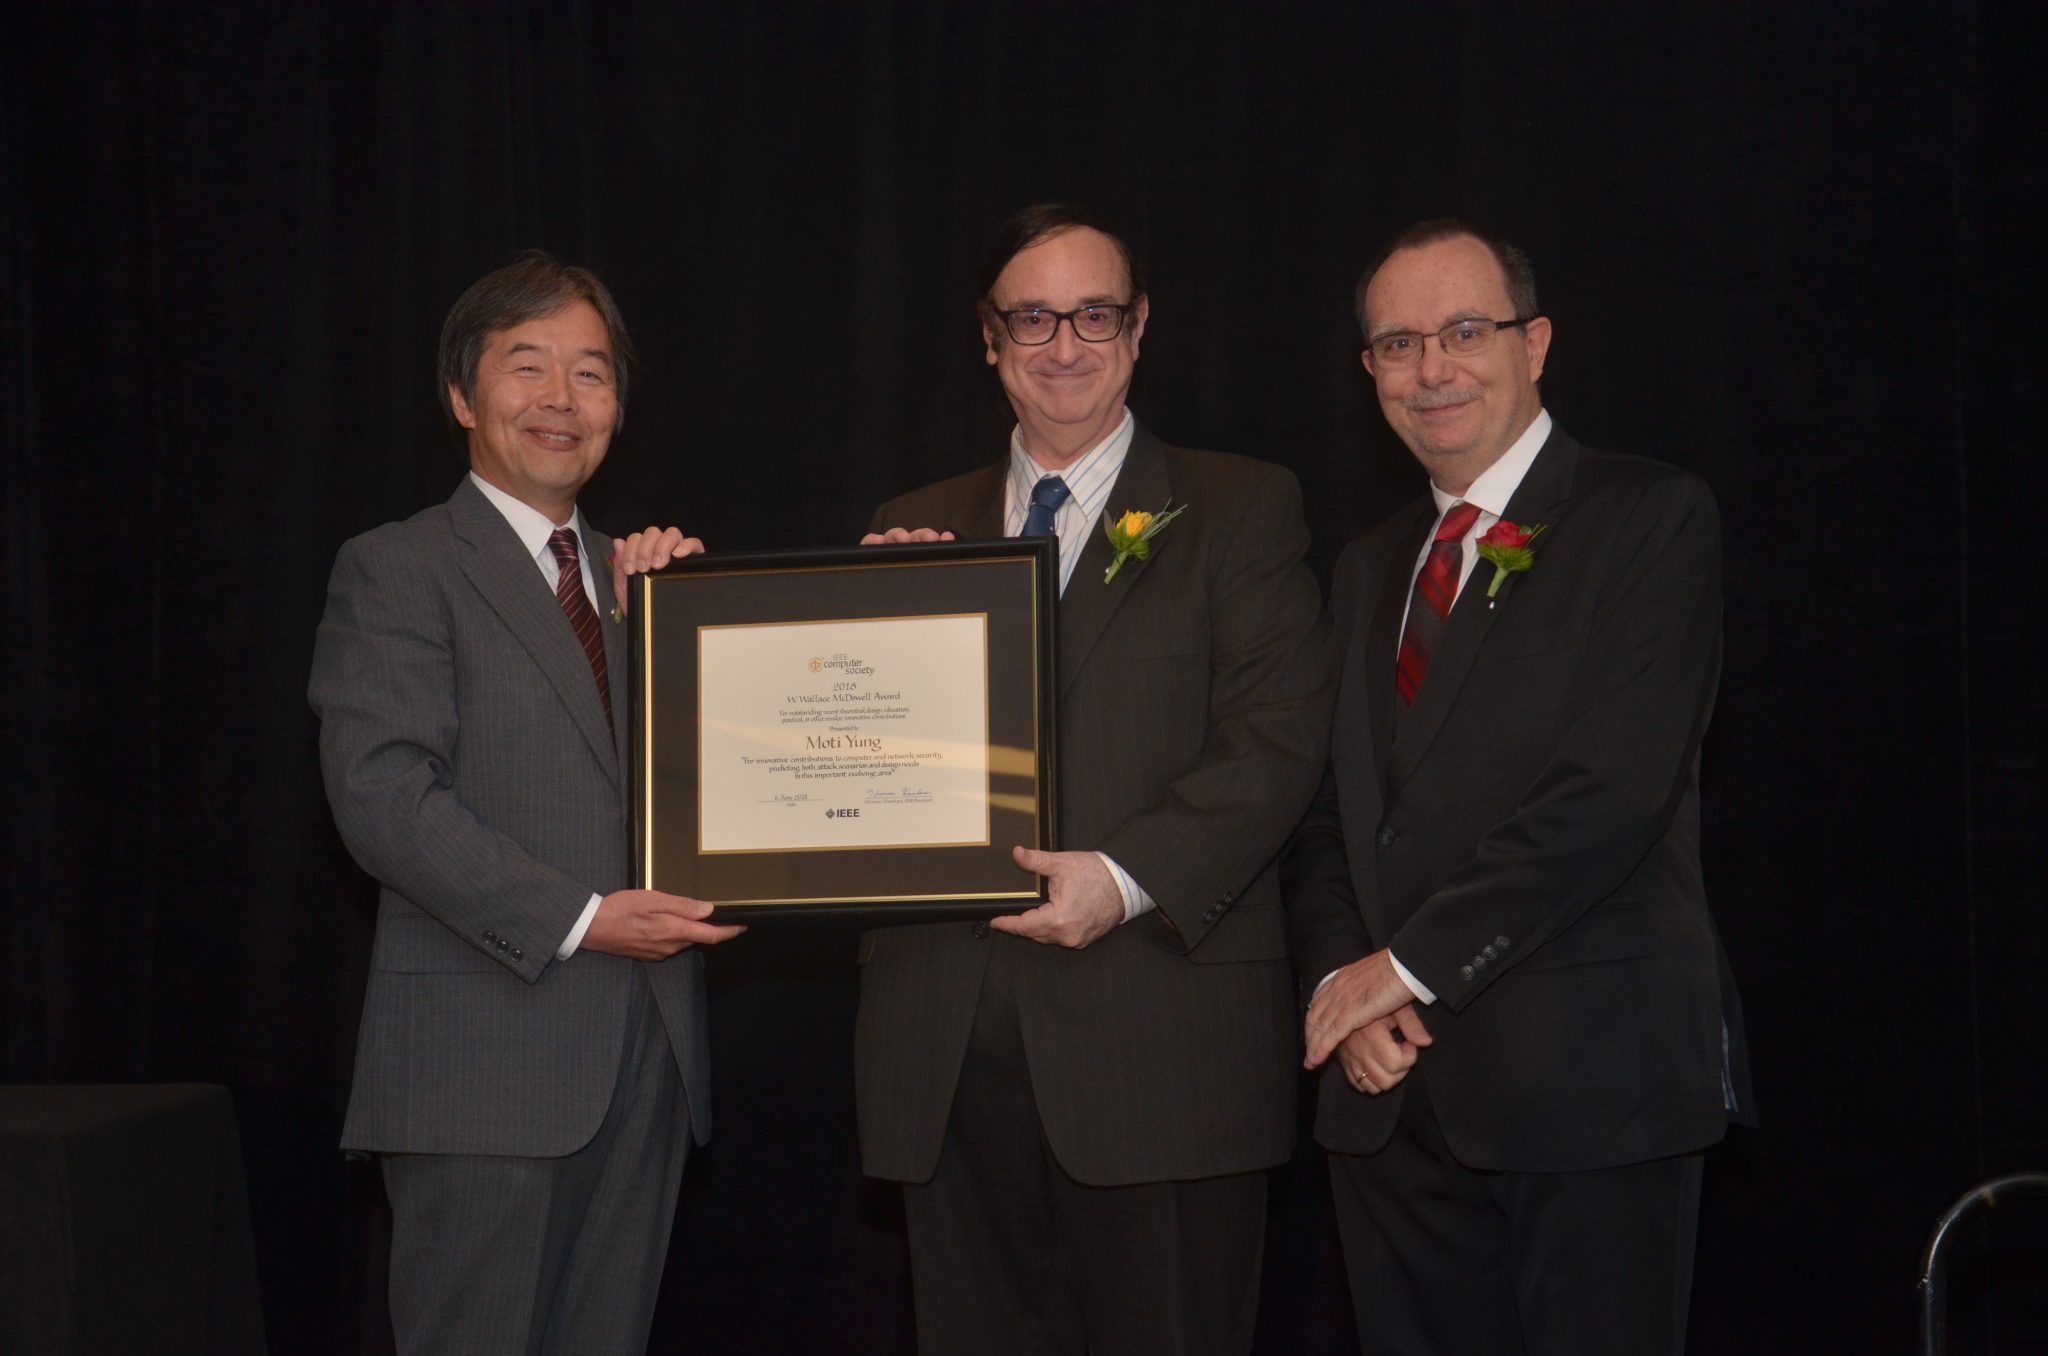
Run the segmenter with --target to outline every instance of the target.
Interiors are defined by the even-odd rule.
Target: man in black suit
[[[1701,881],[1696,766],[1719,675],[1721,602],[1718,516],[1702,482],[1666,465],[1586,449],[1553,423],[1537,393],[1551,337],[1525,255],[1450,221],[1405,231],[1359,285],[1364,361],[1390,424],[1429,474],[1431,494],[1353,543],[1339,561],[1331,595],[1341,672],[1327,777],[1287,857],[1289,909],[1303,984],[1316,986],[1306,1021],[1308,1067],[1324,1066],[1315,1134],[1327,1150],[1362,1345],[1371,1353],[1648,1353],[1682,1348],[1703,1152],[1748,1105],[1739,1012]]]
[[[1167,446],[1135,422],[1124,403],[1150,306],[1123,244],[1076,209],[1041,206],[1010,220],[983,273],[982,338],[1019,421],[1001,461],[884,505],[868,542],[1057,532],[1062,566],[1058,699],[1060,852],[1017,851],[1018,866],[1049,878],[1050,903],[1011,918],[876,930],[863,940],[856,1065],[864,1169],[904,1183],[921,1349],[929,1353],[1242,1352],[1251,1344],[1263,1238],[1266,1169],[1287,1159],[1294,1139],[1294,1021],[1275,859],[1314,791],[1327,732],[1328,656],[1296,480],[1269,463]],[[1171,501],[1180,515],[1111,578],[1104,515],[1162,510]]]

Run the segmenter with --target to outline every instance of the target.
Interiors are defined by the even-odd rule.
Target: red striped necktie
[[[556,591],[557,600],[571,623],[589,661],[609,725],[613,725],[613,712],[608,683],[608,675],[599,620],[583,587],[575,534],[567,529],[557,529],[550,534],[548,545],[560,566]]]
[[[1395,682],[1404,706],[1413,704],[1457,593],[1462,563],[1462,541],[1481,512],[1477,505],[1461,502],[1453,505],[1443,516],[1423,564],[1416,577],[1397,657]]]

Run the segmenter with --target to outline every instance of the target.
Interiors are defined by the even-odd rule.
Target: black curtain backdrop
[[[1709,1159],[1691,1347],[1695,1352],[1911,1350],[1917,1255],[1939,1210],[1985,1175],[2048,1165],[2048,1009],[2038,531],[2043,492],[2040,43],[2023,4],[1566,4],[800,3],[578,6],[503,0],[461,5],[44,6],[9,17],[0,63],[5,577],[5,1081],[215,1080],[234,1089],[249,1170],[269,1329],[277,1352],[378,1350],[385,1335],[380,1188],[336,1153],[374,900],[330,827],[303,690],[329,562],[343,538],[446,498],[461,467],[436,405],[432,353],[443,313],[464,285],[531,244],[598,267],[619,295],[643,352],[628,426],[584,504],[607,527],[677,522],[722,550],[852,542],[883,497],[998,456],[1009,421],[970,315],[973,267],[999,219],[1026,201],[1078,195],[1118,217],[1150,263],[1153,309],[1133,405],[1165,437],[1283,462],[1307,487],[1319,563],[1423,486],[1372,402],[1348,299],[1378,241],[1419,215],[1467,214],[1528,245],[1555,330],[1546,401],[1582,439],[1687,465],[1717,487],[1726,520],[1728,663],[1704,767],[1709,888],[1746,996],[1764,1123]],[[858,1176],[851,1112],[852,928],[763,925],[711,958],[720,1140],[689,1165],[654,1351],[907,1351],[911,1332],[902,1225],[892,1191]],[[1275,1178],[1261,1349],[1346,1352],[1350,1322],[1318,1153],[1308,1142]],[[1975,1351],[2041,1351],[2048,1209],[2020,1204],[1962,1240],[1954,1324]]]

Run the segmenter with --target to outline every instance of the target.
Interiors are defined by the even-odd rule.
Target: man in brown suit
[[[983,274],[983,341],[1019,420],[1005,458],[882,506],[867,542],[1057,533],[1062,546],[1059,669],[1059,853],[1017,851],[1018,866],[1049,879],[1048,904],[991,922],[881,928],[864,939],[856,1075],[865,1170],[904,1183],[921,1345],[928,1352],[1229,1352],[1249,1349],[1256,1309],[1267,1169],[1287,1158],[1294,1140],[1296,1028],[1274,859],[1316,788],[1329,709],[1328,656],[1297,483],[1287,471],[1255,460],[1170,447],[1136,424],[1124,405],[1150,306],[1123,244],[1073,207],[1028,208],[1009,221]],[[1171,505],[1183,512],[1111,580],[1103,518]]]

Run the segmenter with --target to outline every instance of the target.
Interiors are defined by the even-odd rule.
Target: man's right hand
[[[745,932],[744,925],[714,925],[708,921],[715,907],[708,902],[651,890],[628,889],[603,896],[578,949],[596,951],[643,961],[660,961],[692,945],[713,945]]]
[[[868,533],[861,538],[860,545],[924,543],[955,540],[955,534],[949,530],[942,531],[926,528],[911,530],[898,527],[889,529],[883,533]]]

